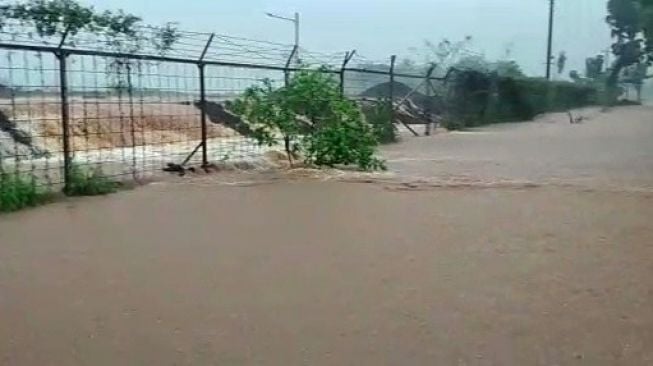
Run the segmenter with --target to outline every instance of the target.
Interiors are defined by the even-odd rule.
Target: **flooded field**
[[[532,123],[499,125],[472,131],[414,138],[383,148],[391,169],[390,173],[364,174],[307,171],[238,173],[174,179],[106,197],[70,200],[0,218],[0,365],[621,365],[650,365],[653,358],[653,110],[641,107],[609,111],[588,110],[576,113],[585,117],[582,124],[569,124],[566,115],[548,115]]]

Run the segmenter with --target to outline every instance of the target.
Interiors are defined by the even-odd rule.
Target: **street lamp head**
[[[295,18],[290,18],[267,12],[264,13],[269,17],[277,19],[279,19],[296,23],[298,20]],[[297,18],[297,15],[296,16]]]
[[[295,13],[294,18],[291,18],[285,17],[268,12],[264,13],[269,17],[283,20],[288,21],[294,23],[295,31],[295,39],[294,44],[297,48],[299,45],[299,30],[300,26],[299,13],[297,12]]]

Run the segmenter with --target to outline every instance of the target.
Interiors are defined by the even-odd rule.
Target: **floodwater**
[[[595,108],[573,111],[573,119],[582,118],[581,123],[571,125],[566,114],[553,114],[540,117],[535,123],[515,124],[500,124],[471,131],[449,134],[432,138],[414,138],[388,148],[386,154],[394,170],[398,170],[405,176],[421,177],[430,180],[451,177],[466,177],[486,183],[495,180],[511,180],[528,181],[540,184],[567,184],[619,189],[653,189],[653,107],[618,108],[606,114]]]
[[[532,123],[498,125],[475,131],[415,138],[384,148],[392,173],[367,175],[328,172],[242,173],[175,179],[107,197],[70,200],[0,218],[0,365],[653,365],[653,109],[629,108],[603,113],[587,109],[584,123],[570,125],[563,115],[552,115]]]

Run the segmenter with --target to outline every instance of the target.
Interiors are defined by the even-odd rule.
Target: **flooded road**
[[[437,180],[453,177],[467,177],[483,181],[502,180],[528,181],[540,184],[570,184],[631,189],[653,189],[653,107],[617,108],[605,114],[594,108],[574,112],[574,118],[583,117],[581,123],[571,125],[567,114],[555,114],[543,116],[534,122],[521,124],[500,124],[464,132],[457,132],[429,137],[407,138],[405,143],[388,147],[386,152],[391,168],[403,175]]]
[[[70,200],[0,218],[0,365],[559,365],[649,365],[653,363],[653,123],[651,109],[629,108],[604,114],[589,110],[586,122],[574,126],[553,115],[533,123],[497,125],[475,131],[416,138],[383,149],[392,170],[389,174],[357,175],[328,172],[242,173],[170,180],[106,197]]]

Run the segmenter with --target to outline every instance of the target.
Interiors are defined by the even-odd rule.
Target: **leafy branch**
[[[123,11],[99,11],[91,6],[85,6],[74,0],[29,0],[0,6],[0,29],[7,24],[7,20],[13,20],[24,26],[33,27],[39,37],[44,38],[58,36],[62,38],[67,35],[69,44],[74,45],[74,36],[81,33],[92,36],[103,38],[109,48],[118,53],[138,53],[149,44],[156,52],[162,55],[171,49],[181,36],[175,23],[167,23],[161,27],[151,27],[143,25],[141,18]],[[129,83],[129,75],[135,64],[139,67],[139,60],[118,57],[111,60],[107,65],[107,73],[115,76],[114,88],[121,90]]]
[[[305,70],[297,73],[285,87],[274,88],[269,80],[261,87],[254,87],[247,89],[243,96],[228,106],[230,110],[239,115],[248,123],[254,136],[261,145],[275,146],[282,140],[290,164],[298,153],[303,153],[307,163],[322,166],[355,165],[364,170],[385,169],[383,162],[374,156],[377,142],[372,126],[366,122],[357,104],[341,96],[336,82],[322,70]]]
[[[253,137],[258,141],[260,145],[275,146],[278,142],[277,135],[280,134],[284,142],[284,148],[290,165],[293,165],[293,155],[298,149],[297,141],[301,133],[301,129],[294,112],[287,97],[287,89],[274,89],[271,80],[267,79],[263,81],[263,86],[257,86],[248,88],[240,99],[229,105],[229,109],[246,120],[252,132]]]
[[[5,25],[7,20],[15,20],[21,24],[34,27],[37,35],[41,38],[67,34],[73,36],[83,32],[106,37],[108,41],[121,39],[133,42],[135,48],[144,40],[149,39],[152,45],[159,51],[168,51],[179,38],[179,34],[174,23],[167,23],[162,27],[154,28],[155,32],[151,35],[144,34],[143,30],[144,26],[140,17],[121,11],[98,11],[92,6],[85,6],[74,0],[29,0],[0,6],[0,28]]]

